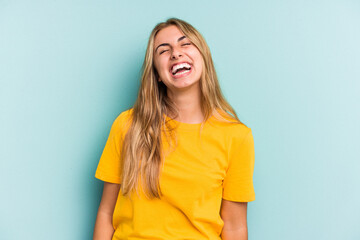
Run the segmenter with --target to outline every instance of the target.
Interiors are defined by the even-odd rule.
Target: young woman
[[[181,20],[172,18],[155,26],[150,36],[144,61],[142,79],[137,100],[133,108],[120,114],[113,124],[95,175],[99,179],[104,181],[103,193],[97,216],[94,233],[94,239],[162,239],[166,240],[179,239],[206,239],[243,240],[247,239],[247,202],[255,200],[252,176],[254,167],[254,145],[251,129],[240,122],[231,106],[227,103],[221,93],[209,48],[200,33],[189,24]]]

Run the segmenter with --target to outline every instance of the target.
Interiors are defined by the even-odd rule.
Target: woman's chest
[[[222,187],[222,183],[225,176],[228,164],[227,151],[224,141],[216,136],[199,136],[196,134],[191,133],[185,134],[178,135],[176,144],[171,148],[167,147],[165,150],[165,157],[160,179],[161,190],[164,190],[164,194],[191,195],[193,196],[207,194],[214,191],[218,192]]]

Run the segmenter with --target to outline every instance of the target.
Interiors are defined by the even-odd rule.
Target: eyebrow
[[[170,44],[168,43],[163,43],[159,45],[158,45],[155,50],[155,53],[159,47],[164,46],[170,46]],[[181,37],[176,41],[178,42],[186,38],[186,36],[183,36]]]

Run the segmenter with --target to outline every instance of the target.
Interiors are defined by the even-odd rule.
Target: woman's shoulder
[[[246,141],[250,141],[253,137],[251,128],[243,123],[239,121],[225,121],[217,120],[213,122],[216,124],[211,124],[211,127],[209,127],[207,132],[212,138],[216,137],[216,141],[223,141],[229,149],[232,149],[233,147],[238,148],[242,143]]]
[[[113,123],[113,127],[117,129],[121,129],[128,128],[130,124],[131,119],[133,110],[132,108],[129,109],[124,111],[119,114],[116,118]]]
[[[129,108],[131,109],[128,109],[122,112],[118,115],[117,119],[124,121],[125,120],[129,120],[131,118],[133,110],[133,108]]]
[[[227,135],[241,136],[246,135],[250,132],[251,132],[251,128],[243,122],[242,122],[238,120],[234,117],[228,114],[224,115],[223,114],[219,115],[215,114],[212,118],[212,122],[215,127],[222,131],[226,132]]]
[[[226,134],[227,136],[232,137],[239,138],[243,138],[251,132],[251,128],[247,125],[246,126],[243,122],[235,121],[228,121],[230,122],[224,121],[216,121],[216,128]]]

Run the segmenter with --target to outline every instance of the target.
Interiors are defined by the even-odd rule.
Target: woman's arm
[[[247,202],[234,202],[223,199],[222,201],[221,210],[220,214],[222,219],[224,222],[224,226],[220,237],[224,240],[248,240],[247,223]]]
[[[114,232],[114,229],[112,223],[112,217],[120,187],[120,184],[116,184],[112,183],[104,182],[104,185],[102,197],[98,211],[95,225],[94,229],[93,240],[111,240]]]

